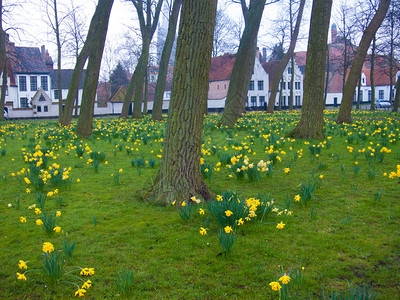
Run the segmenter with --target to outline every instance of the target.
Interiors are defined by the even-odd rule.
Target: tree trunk
[[[92,41],[88,64],[85,79],[79,118],[77,126],[76,133],[80,138],[88,138],[92,134],[93,124],[92,125],[94,107],[96,92],[97,90],[100,67],[105,42],[113,0],[100,0],[97,9],[100,5],[104,6],[101,12],[101,17],[96,28],[96,34]]]
[[[367,51],[376,32],[377,31],[386,15],[390,2],[390,0],[381,0],[378,9],[370,23],[364,32],[359,46],[356,52],[354,59],[353,64],[348,77],[346,83],[343,93],[343,97],[338,116],[337,123],[352,123],[351,113],[355,90],[357,85],[357,82],[360,76],[362,67],[366,57]]]
[[[291,66],[292,72],[291,77],[290,88],[289,105],[289,110],[291,111],[293,110],[294,94],[294,82],[295,78],[294,69],[294,58],[292,54],[291,62]]]
[[[139,119],[142,117],[143,90],[144,80],[148,62],[149,55],[150,39],[144,38],[142,44],[142,51],[135,70],[136,73],[134,87],[135,85],[134,98],[134,104],[133,109],[132,118]]]
[[[396,88],[396,92],[394,102],[393,108],[393,112],[398,112],[400,103],[400,75],[397,79]]]
[[[144,86],[145,84],[144,90],[144,94],[143,111],[143,115],[147,115],[148,109],[148,73],[146,68],[145,79]]]
[[[249,8],[244,14],[245,20],[245,26],[242,38],[241,38],[230,80],[224,111],[221,120],[222,124],[229,127],[233,127],[237,120],[241,117],[243,112],[245,112],[247,91],[249,86],[253,66],[250,65],[252,58],[254,61],[255,51],[255,46],[258,32],[266,0],[251,0]]]
[[[360,109],[361,97],[361,72],[359,77],[358,84],[357,99],[357,103],[356,108],[359,109]]]
[[[280,84],[279,94],[278,103],[278,111],[281,111],[282,109],[282,104],[283,84],[284,84],[283,77],[281,77]]]
[[[295,129],[289,135],[290,137],[312,139],[319,139],[324,138],[323,128],[324,122],[323,111],[325,107],[324,98],[324,92],[325,70],[328,32],[332,5],[332,0],[314,0],[312,10],[310,29],[307,54],[307,62],[305,74],[304,89],[304,97],[301,118]]]
[[[111,8],[113,0],[100,0],[97,6],[91,21],[87,37],[83,47],[80,53],[77,58],[76,64],[72,74],[67,97],[65,101],[65,104],[62,116],[63,117],[59,120],[62,125],[68,126],[71,122],[75,99],[77,99],[78,95],[79,84],[81,79],[82,72],[85,64],[88,58],[96,43],[96,38],[99,34],[99,24],[102,24],[104,17],[107,17],[107,23],[108,21],[109,11]]]
[[[330,47],[328,43],[327,49],[327,53],[326,68],[325,88],[323,89],[325,90],[324,95],[324,104],[326,105],[328,89],[329,87],[329,82],[330,64]]]
[[[162,107],[167,75],[168,71],[169,62],[175,38],[176,32],[177,22],[181,5],[182,0],[175,0],[173,6],[171,14],[169,20],[168,30],[162,53],[160,63],[158,76],[155,91],[152,114],[152,119],[155,121],[162,121]]]
[[[371,87],[371,105],[370,110],[374,111],[375,109],[375,89],[374,78],[374,74],[375,58],[376,36],[374,36],[372,44],[371,63],[370,81]]]
[[[206,201],[212,197],[212,193],[205,184],[200,169],[200,164],[204,111],[207,101],[208,86],[213,36],[216,14],[217,0],[185,0],[182,4],[182,10],[177,47],[175,70],[172,87],[172,94],[166,129],[166,133],[160,169],[153,185],[146,198],[162,205],[171,204],[174,200],[178,203],[189,200],[192,195],[200,194]]]
[[[61,54],[62,56],[61,49],[60,35],[59,28],[59,24],[57,6],[57,0],[53,0],[54,8],[55,27],[55,31],[57,47],[57,80],[58,92],[59,102],[58,109],[59,107],[58,121],[60,121],[62,117],[62,112],[63,114],[62,107],[63,104],[62,99],[63,101],[62,94],[61,73]]]
[[[276,95],[278,91],[279,87],[279,83],[283,73],[289,61],[293,54],[296,44],[300,27],[302,16],[304,9],[305,4],[305,0],[301,0],[298,13],[295,27],[287,53],[284,56],[279,66],[273,82],[272,83],[271,92],[268,103],[267,112],[269,113],[273,113],[276,99]],[[291,71],[294,72],[294,70]]]
[[[5,97],[7,89],[7,63],[5,63],[3,69],[2,74],[3,74],[1,90],[0,103],[0,121],[4,119],[4,115],[3,113],[5,105]]]

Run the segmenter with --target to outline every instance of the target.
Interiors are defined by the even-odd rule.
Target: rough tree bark
[[[247,93],[254,64],[257,36],[266,0],[251,0],[248,9],[244,0],[241,0],[242,8],[245,21],[245,27],[239,46],[231,76],[223,116],[222,114],[221,123],[226,126],[232,127],[242,115],[245,111]],[[251,60],[253,60],[253,64],[251,66]]]
[[[338,116],[337,123],[352,123],[351,114],[352,107],[355,91],[361,72],[362,67],[369,47],[373,38],[374,38],[376,32],[380,26],[385,17],[390,4],[390,0],[381,0],[378,9],[370,23],[364,32],[360,43],[355,55],[353,63],[348,77],[346,83],[343,93],[343,97]]]
[[[191,196],[198,194],[207,200],[213,195],[204,182],[200,169],[200,164],[204,111],[207,101],[207,95],[213,36],[216,14],[217,0],[183,0],[182,9],[177,46],[177,50],[172,88],[172,94],[166,129],[166,133],[163,151],[163,156],[159,172],[152,187],[145,198],[162,205],[171,204],[174,200],[178,203],[189,200]]]
[[[267,112],[269,113],[273,113],[276,99],[276,96],[279,89],[279,83],[283,73],[294,51],[300,28],[300,26],[305,4],[305,0],[301,0],[298,13],[295,27],[287,53],[284,56],[279,66],[273,82],[272,83],[271,92],[268,103]],[[294,73],[294,70],[291,71]]]
[[[78,93],[79,84],[81,79],[82,72],[85,64],[90,54],[93,50],[96,44],[96,39],[100,34],[100,24],[107,20],[108,25],[108,21],[110,12],[113,0],[99,0],[99,1],[94,14],[91,20],[87,37],[83,47],[77,58],[77,60],[72,74],[71,79],[62,117],[59,121],[61,125],[68,126],[71,122],[74,105],[75,100],[77,99]]]
[[[155,121],[162,121],[162,109],[164,90],[165,92],[166,79],[168,71],[168,67],[173,45],[175,39],[177,23],[182,0],[174,0],[172,11],[170,15],[169,20],[168,30],[161,57],[158,76],[155,91],[152,114],[152,119]]]
[[[93,37],[92,44],[90,45],[91,49],[88,60],[89,59],[85,77],[81,107],[77,126],[76,133],[80,138],[88,138],[92,134],[93,124],[92,125],[93,117],[94,105],[100,69],[100,67],[108,26],[113,0],[99,0],[98,7],[101,5],[105,7],[101,11],[101,15],[96,27],[96,33]]]
[[[307,62],[305,74],[304,89],[304,97],[301,118],[295,129],[289,135],[290,137],[312,139],[320,139],[324,137],[323,128],[324,123],[323,112],[325,106],[324,99],[324,90],[325,70],[328,32],[332,5],[332,0],[314,0],[312,10],[310,29],[307,54]]]
[[[143,95],[143,87],[145,74],[149,56],[149,49],[152,38],[156,29],[162,5],[163,0],[158,0],[156,7],[154,11],[154,16],[152,16],[152,11],[151,7],[153,1],[149,0],[144,1],[142,0],[131,0],[137,12],[142,38],[142,45],[141,54],[133,74],[125,96],[123,106],[121,111],[120,118],[127,118],[129,113],[129,106],[131,105],[132,97],[134,97],[134,103],[132,117],[137,119],[141,118]],[[147,4],[144,10],[143,4]],[[147,14],[145,19],[144,12]]]

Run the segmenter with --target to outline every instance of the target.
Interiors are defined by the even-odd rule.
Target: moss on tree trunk
[[[313,3],[307,54],[307,61],[304,85],[304,97],[301,118],[295,129],[288,135],[295,138],[320,139],[324,137],[323,128],[324,123],[323,112],[325,106],[324,99],[324,92],[325,70],[326,59],[327,41],[330,17],[332,5],[332,0],[314,0]]]
[[[208,82],[211,59],[212,44],[216,13],[217,0],[185,0],[182,4],[182,12],[179,30],[174,76],[172,86],[172,94],[168,118],[166,126],[166,133],[163,151],[163,156],[159,172],[152,187],[145,197],[147,199],[166,206],[174,201],[181,202],[196,194],[200,195],[205,199],[211,199],[212,193],[204,183],[200,168],[200,164],[204,111],[207,100]]]

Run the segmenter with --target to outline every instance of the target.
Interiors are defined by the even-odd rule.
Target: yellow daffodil
[[[18,268],[19,267],[21,269],[27,269],[26,261],[25,263],[23,260],[19,260]]]
[[[226,216],[228,217],[232,215],[234,213],[232,211],[228,210],[226,210],[225,213]]]
[[[30,189],[26,188],[26,193],[29,194],[30,194]]]
[[[76,182],[79,183],[80,181],[79,177]]]
[[[299,202],[301,198],[300,195],[296,195],[294,198],[295,202]]]
[[[57,217],[61,216],[61,211],[57,211],[56,214]]]
[[[221,195],[217,195],[216,198],[217,201],[222,201],[223,199]]]
[[[244,224],[244,222],[242,218],[241,217],[238,221],[237,219],[237,223],[239,226]]]
[[[205,228],[201,227],[199,232],[200,232],[201,235],[206,235],[207,234],[207,230]]]
[[[325,178],[323,177],[325,176],[321,174],[319,177],[321,179]]]
[[[43,245],[43,249],[42,247],[43,252],[50,253],[53,251],[54,251],[54,247],[51,243],[47,242],[46,241]]]
[[[47,197],[52,197],[54,194],[54,192],[50,191],[47,193]]]
[[[38,226],[44,225],[43,224],[43,223],[41,219],[38,219],[35,221]]]
[[[290,173],[290,168],[284,168],[284,173],[286,174]]]
[[[230,226],[226,226],[224,229],[225,232],[229,234],[230,233],[232,232],[232,227]]]
[[[176,201],[174,201],[173,200],[172,205],[175,205]]]
[[[279,229],[283,229],[286,224],[284,224],[281,220],[281,222],[277,224],[276,228]]]
[[[55,231],[57,233],[59,233],[61,231],[61,227],[57,226],[52,230]]]
[[[204,210],[200,208],[199,210],[199,214],[202,215],[206,214],[205,213],[205,211]]]
[[[83,297],[86,292],[86,290],[82,288],[83,289],[79,289],[75,292],[75,296],[82,297]]]
[[[38,214],[36,215],[41,214],[41,210],[39,208],[35,208],[35,214]]]
[[[122,167],[120,170],[119,168],[119,173],[122,173],[123,171]]]
[[[86,290],[90,288],[92,284],[91,280],[88,280],[82,285],[82,289],[86,289]]]
[[[281,284],[280,286],[279,282],[272,282],[268,284],[270,285],[272,290],[275,291],[279,291],[281,288]]]
[[[20,218],[20,222],[22,223],[26,223],[26,218],[22,216]]]
[[[31,183],[29,179],[26,177],[25,176],[24,181],[27,183],[25,184],[30,184]]]
[[[25,275],[23,274],[21,274],[17,272],[17,279],[20,280],[25,280],[26,282],[27,279]]]
[[[182,207],[185,207],[186,206],[186,202],[184,200],[181,204]]]
[[[290,281],[290,277],[285,274],[283,275],[285,276],[280,277],[279,280],[280,282],[281,280],[282,284],[288,284]]]

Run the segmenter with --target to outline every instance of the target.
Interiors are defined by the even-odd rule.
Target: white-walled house
[[[275,106],[279,106],[280,91],[282,91],[282,100],[281,107],[288,107],[290,98],[290,88],[292,77],[292,70],[291,63],[290,60],[282,75],[279,88],[275,101]],[[303,91],[304,87],[303,82],[303,75],[299,67],[295,61],[294,68],[294,87],[293,95],[294,93],[293,107],[301,107],[303,102]],[[269,74],[269,81],[270,92],[272,88],[272,83],[275,77],[277,71],[281,62],[282,61],[263,62],[262,67],[264,68],[265,72]]]
[[[229,86],[231,76],[236,57],[236,54],[225,54],[222,56],[212,58],[209,79],[208,102],[208,109],[222,109],[224,108]],[[246,107],[264,107],[264,102],[268,100],[269,80],[269,76],[264,70],[259,60],[256,58],[255,60],[253,73],[251,79],[247,96]]]

